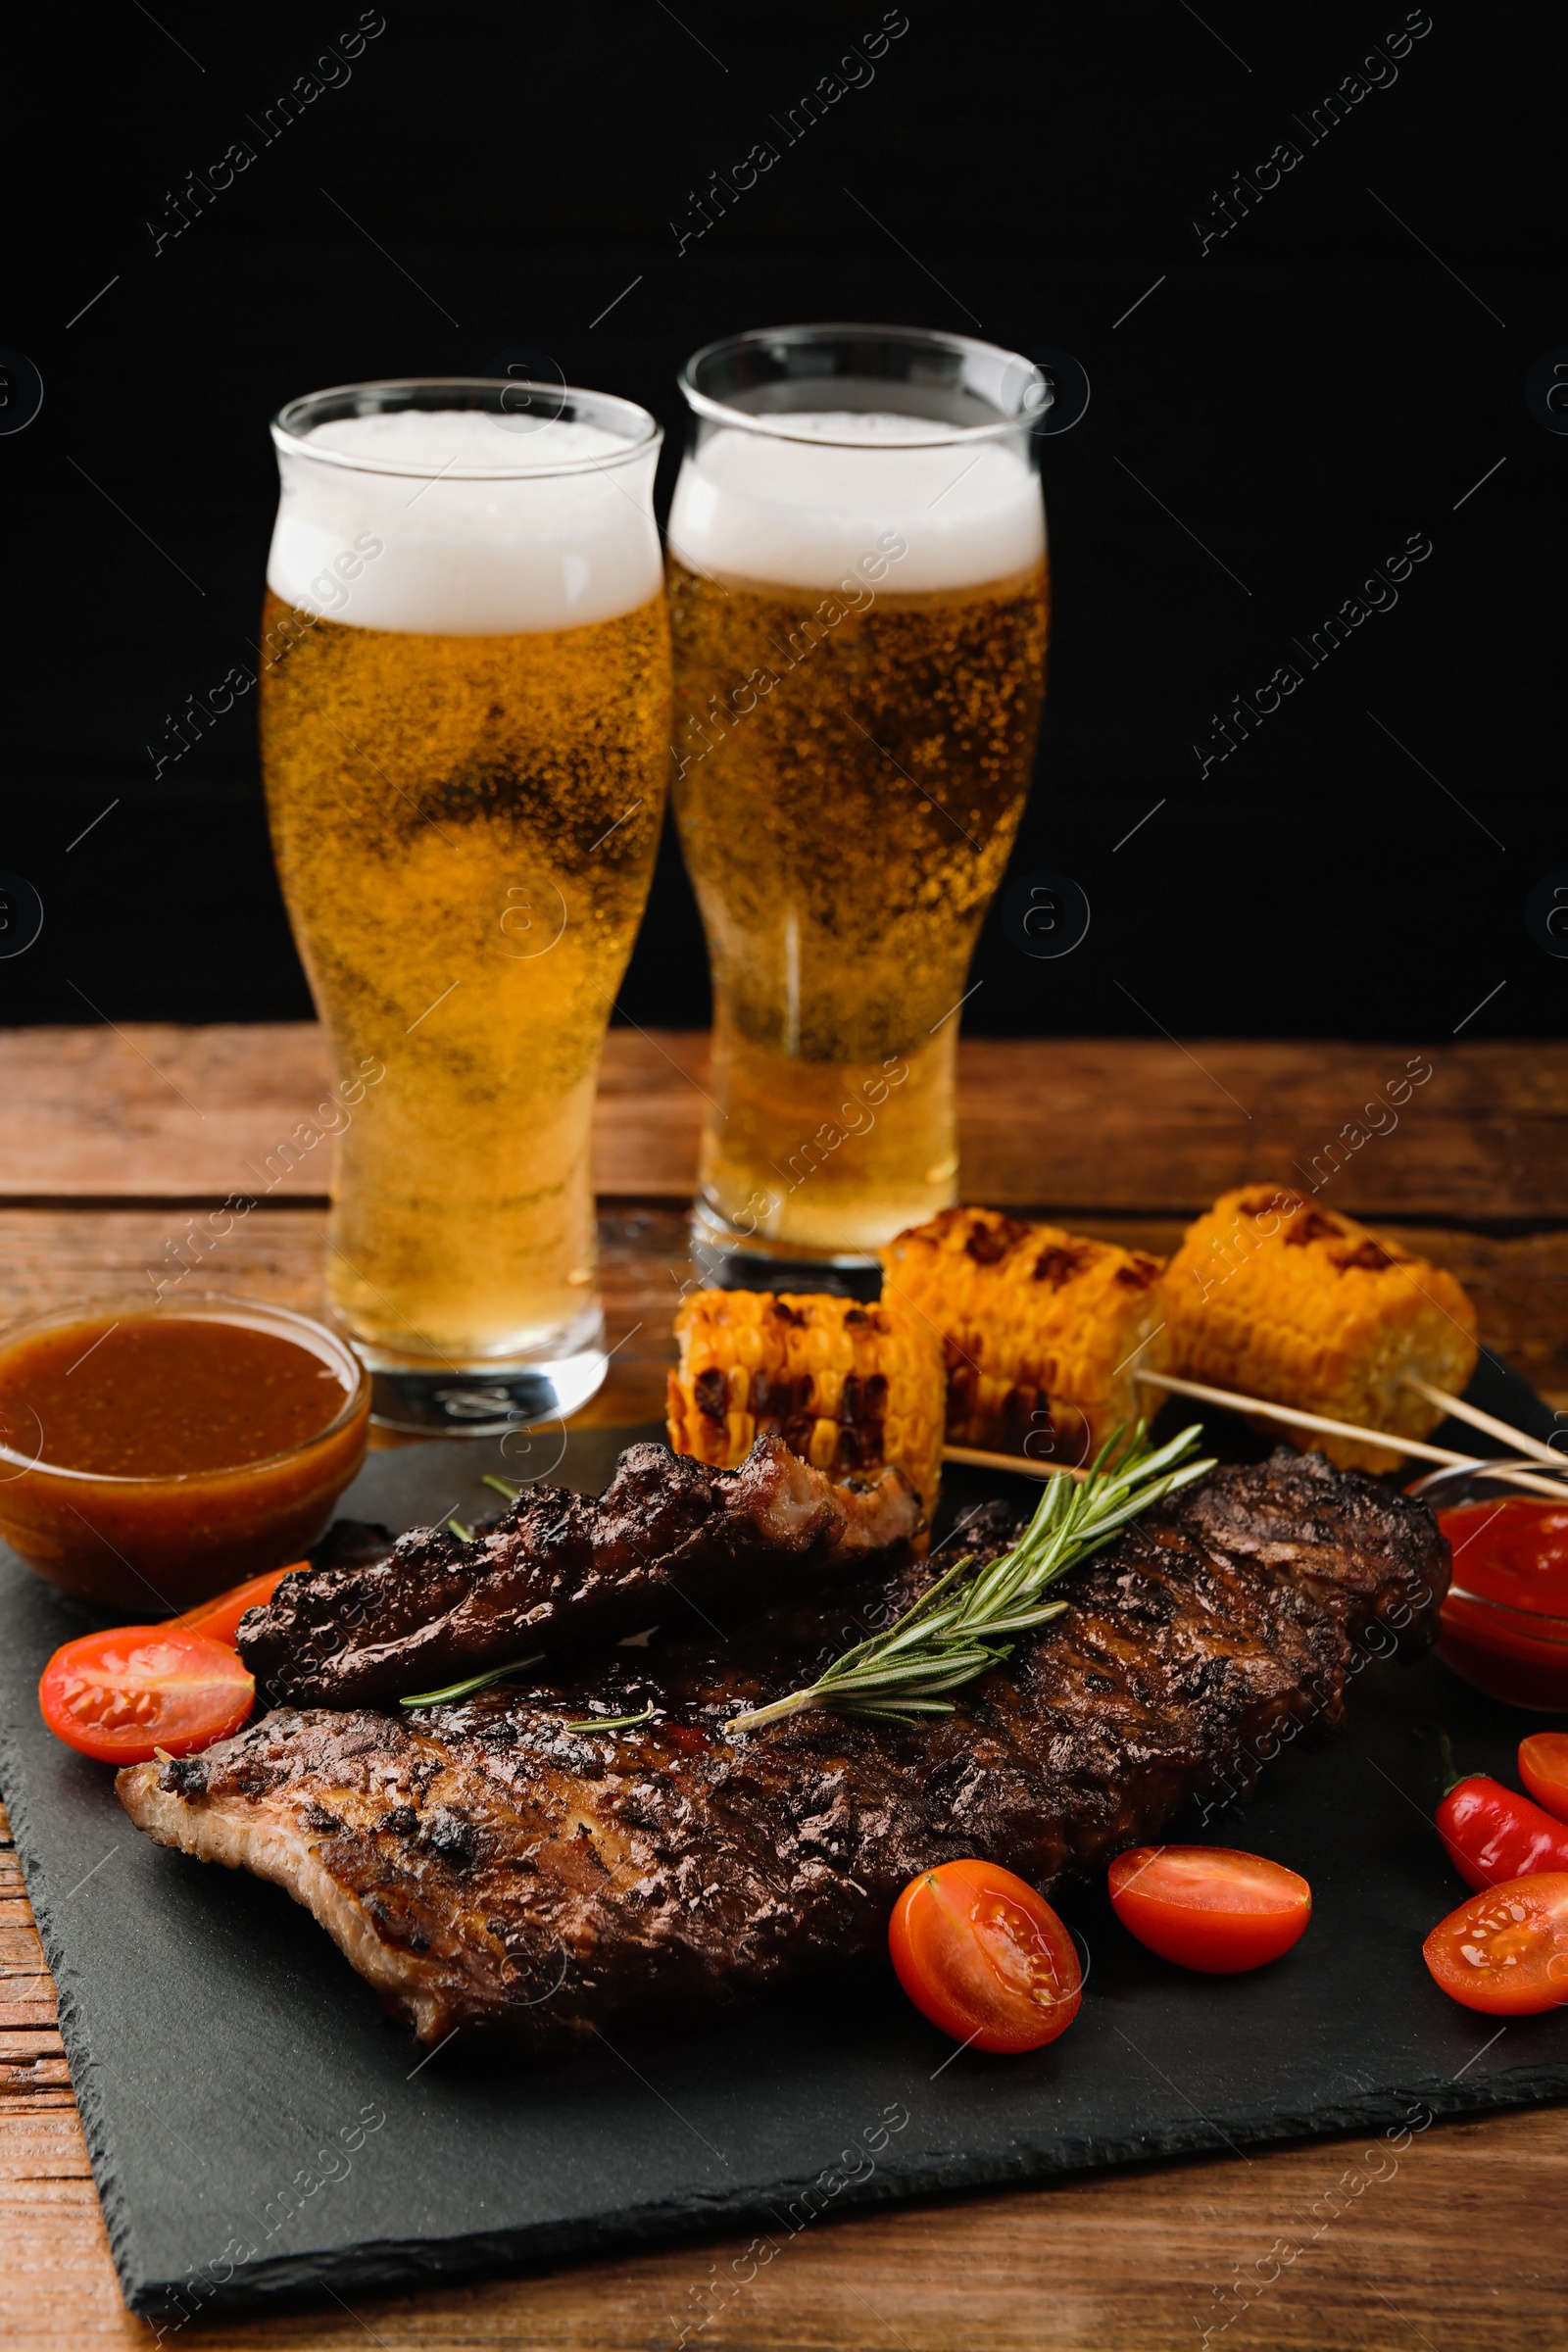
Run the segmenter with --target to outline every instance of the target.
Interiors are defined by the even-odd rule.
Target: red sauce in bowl
[[[1438,1520],[1453,1550],[1452,1584],[1442,1610],[1439,1652],[1464,1679],[1493,1695],[1522,1706],[1557,1711],[1568,1707],[1568,1505],[1514,1494],[1440,1509]]]

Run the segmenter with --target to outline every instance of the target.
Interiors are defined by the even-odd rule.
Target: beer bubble
[[[18,874],[0,871],[0,959],[13,957],[25,952],[36,940],[41,932],[44,911],[41,898],[32,884]]]
[[[486,928],[490,944],[512,960],[526,960],[545,955],[558,944],[567,924],[567,909],[562,891],[548,875],[523,875],[504,881]]]
[[[1568,349],[1560,348],[1545,353],[1536,361],[1527,372],[1524,387],[1527,408],[1535,421],[1553,434],[1568,434]]]
[[[1029,427],[1006,439],[929,438],[946,429],[931,420],[891,413],[823,411],[770,418],[768,433],[724,426],[710,432],[680,471],[670,515],[670,546],[694,570],[794,588],[843,590],[863,582],[870,595],[949,590],[981,585],[1030,571],[1045,555],[1045,520],[1038,480],[1021,446]]]
[[[298,435],[275,427],[282,495],[268,564],[271,594],[299,612],[367,629],[456,637],[556,632],[616,618],[662,595],[662,562],[649,494],[658,453],[657,438],[638,441],[580,417],[520,415],[521,439],[497,430],[504,420],[484,410],[402,410],[338,416]]]
[[[721,1035],[692,1252],[706,1279],[765,1285],[778,1277],[767,1244],[800,1245],[832,1263],[805,1287],[873,1289],[879,1270],[859,1250],[935,1211],[953,1195],[953,1041],[965,993],[973,909],[990,895],[1026,789],[1043,684],[1046,631],[1045,516],[1027,417],[995,413],[992,394],[954,406],[985,424],[953,423],[941,389],[909,379],[799,375],[788,389],[822,406],[723,411],[701,422],[678,480],[669,524],[671,623],[681,709],[676,797],[682,846],[715,943],[715,1009]],[[888,406],[840,407],[858,395]]]
[[[282,483],[263,636],[286,649],[264,667],[266,787],[283,889],[346,1069],[398,1009],[388,1067],[367,1055],[334,1207],[328,1288],[335,1310],[371,1354],[376,1423],[419,1436],[499,1436],[583,1402],[605,1377],[587,1145],[596,1056],[648,888],[667,769],[668,653],[662,565],[651,496],[660,428],[633,403],[574,388],[561,415],[518,436],[496,431],[494,416],[515,377],[345,386],[286,405],[272,425]],[[649,810],[592,856],[593,846],[629,808]],[[321,613],[323,576],[346,592]]]
[[[1076,881],[1059,873],[1042,870],[1016,877],[1003,895],[999,907],[1005,935],[1019,951],[1035,959],[1054,959],[1071,953],[1084,939],[1090,927],[1091,909],[1087,895]]]
[[[32,361],[18,351],[0,347],[0,435],[15,433],[24,429],[37,416],[43,401],[43,384],[41,374]]]
[[[1559,869],[1548,874],[1536,883],[1526,900],[1525,920],[1529,935],[1538,947],[1554,958],[1568,958],[1568,869]]]

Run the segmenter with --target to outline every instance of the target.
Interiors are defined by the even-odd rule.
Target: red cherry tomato
[[[1568,1822],[1568,1733],[1542,1733],[1528,1736],[1519,1745],[1518,1768],[1525,1785],[1536,1801],[1559,1821]]]
[[[1535,2014],[1568,2003],[1568,1871],[1525,1876],[1474,1895],[1446,1918],[1426,1937],[1422,1952],[1430,1972],[1442,1989],[1466,2007],[1499,2016]]]
[[[1234,1849],[1200,1846],[1136,1847],[1120,1855],[1109,1868],[1109,1897],[1120,1921],[1141,1942],[1166,1959],[1203,1973],[1239,1973],[1277,1959],[1299,1939],[1311,1915],[1311,1889],[1304,1878],[1274,1861]]]
[[[167,1623],[164,1631],[188,1630],[231,1645],[235,1642],[240,1619],[248,1610],[264,1606],[270,1598],[284,1576],[311,1568],[309,1560],[298,1560],[225,1591],[180,1614]]]
[[[1081,2007],[1081,1975],[1072,1936],[1054,1911],[1023,1879],[990,1862],[964,1858],[922,1873],[905,1887],[895,1906],[888,1936],[894,1966],[906,1994],[927,2019],[957,2040],[987,2051],[1013,2053],[1040,2047],[1063,2034]]]
[[[56,1736],[82,1754],[121,1765],[150,1760],[160,1748],[174,1756],[189,1753],[234,1732],[244,1723],[254,1703],[255,1682],[231,1646],[200,1634],[153,1626],[122,1628],[76,1639],[55,1652],[39,1681],[39,1700],[44,1719]]]

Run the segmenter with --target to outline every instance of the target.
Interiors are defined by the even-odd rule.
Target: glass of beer
[[[874,1288],[878,1245],[956,1199],[956,1047],[974,941],[1010,851],[1029,786],[1044,691],[1048,608],[1046,534],[1036,432],[1051,399],[1048,378],[1028,359],[956,335],[873,326],[826,325],[753,332],[700,350],[681,373],[691,431],[669,519],[667,567],[676,677],[675,809],[709,942],[714,993],[712,1107],[704,1130],[693,1247],[710,1280]]]
[[[648,893],[668,775],[669,637],[652,488],[662,431],[643,409],[599,393],[475,378],[350,385],[290,403],[272,422],[282,492],[270,554],[260,678],[263,759],[273,851],[297,942],[337,1061],[338,1083],[319,1123],[339,1137],[327,1255],[331,1305],[373,1374],[377,1417],[400,1428],[490,1430],[575,1409],[601,1384],[606,1366],[589,1157],[592,1110],[603,1037]]]

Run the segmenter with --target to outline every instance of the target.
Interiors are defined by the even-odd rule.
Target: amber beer
[[[901,414],[875,380],[853,387],[869,412],[830,379],[812,388],[813,408],[759,416],[709,416],[683,470],[671,517],[668,573],[676,671],[675,809],[709,940],[714,986],[713,1109],[703,1134],[697,1238],[709,1248],[854,1257],[956,1199],[955,1049],[977,931],[1008,857],[1028,789],[1044,692],[1048,609],[1044,518],[1037,477],[1018,436]]]
[[[327,1259],[331,1303],[372,1365],[443,1376],[531,1366],[567,1410],[604,1372],[588,1145],[599,1052],[651,879],[667,772],[668,635],[649,494],[658,433],[641,411],[576,394],[577,418],[556,416],[523,434],[449,386],[430,388],[445,408],[377,407],[343,416],[279,420],[285,491],[269,573],[262,680],[264,764],[274,852],[291,921],[341,1069],[384,1065],[342,1135]]]

